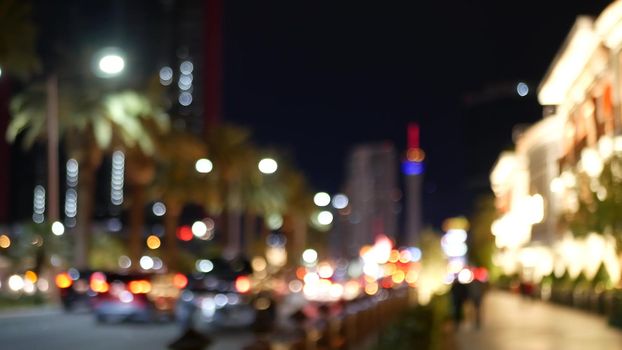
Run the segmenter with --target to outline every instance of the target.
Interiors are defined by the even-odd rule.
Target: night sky
[[[345,182],[346,153],[356,144],[390,140],[402,154],[406,147],[406,126],[411,120],[421,124],[421,145],[427,154],[424,193],[424,214],[427,222],[438,224],[445,217],[469,213],[474,197],[488,191],[488,175],[499,152],[512,146],[511,137],[514,124],[537,122],[542,113],[536,98],[537,86],[578,15],[598,15],[610,1],[492,1],[451,1],[433,2],[411,1],[224,1],[224,119],[250,127],[259,145],[287,149],[307,175],[314,189],[336,193]],[[54,2],[36,0],[35,17],[40,26],[41,40],[40,49],[45,56],[52,42],[85,41],[94,46],[122,32],[137,58],[142,52],[162,53],[159,35],[168,35],[153,1],[88,1],[69,0]],[[515,93],[515,86],[520,80],[529,84],[530,94],[521,98]],[[151,60],[154,69],[165,62]]]
[[[252,126],[261,143],[290,147],[294,150],[299,164],[307,173],[317,190],[338,191],[345,180],[345,156],[354,144],[390,139],[401,152],[406,148],[406,126],[409,121],[420,122],[422,148],[427,152],[424,203],[426,221],[437,224],[445,217],[468,213],[473,200],[477,195],[488,191],[488,174],[500,152],[510,146],[513,125],[537,121],[542,115],[536,96],[537,86],[569,31],[578,14],[598,15],[610,1],[444,1],[440,2],[270,1],[252,2],[233,1],[227,3],[225,16],[226,118]],[[529,84],[530,94],[522,98],[516,94],[515,87],[520,80]]]

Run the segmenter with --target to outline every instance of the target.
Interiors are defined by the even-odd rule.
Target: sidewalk
[[[615,350],[622,350],[622,332],[608,326],[604,317],[573,309],[542,302],[522,299],[517,295],[499,291],[492,291],[487,294],[482,310],[483,322],[481,329],[477,330],[472,323],[467,322],[460,327],[456,336],[457,350]]]

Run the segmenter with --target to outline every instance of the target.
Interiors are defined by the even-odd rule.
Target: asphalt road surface
[[[105,350],[115,349],[150,350],[168,349],[168,345],[182,333],[176,324],[170,322],[150,323],[130,323],[98,324],[94,319],[93,315],[86,313],[67,314],[57,309],[38,309],[33,310],[0,314],[0,349],[13,350],[48,350],[57,349],[70,350],[74,349]],[[207,350],[240,349],[254,338],[250,331],[221,332],[211,335],[214,342]]]

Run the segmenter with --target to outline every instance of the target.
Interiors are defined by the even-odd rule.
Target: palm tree
[[[197,137],[187,132],[179,131],[171,131],[170,133],[163,135],[158,141],[155,157],[157,168],[157,176],[152,188],[153,193],[152,197],[163,201],[166,207],[166,212],[164,216],[165,238],[165,260],[169,270],[179,270],[179,258],[176,234],[180,216],[184,207],[188,203],[202,204],[214,200],[214,193],[210,192],[210,177],[206,179],[195,171],[195,162],[207,154],[205,144]]]
[[[115,148],[135,149],[147,155],[153,154],[155,148],[152,137],[145,126],[146,121],[165,129],[168,124],[168,117],[148,94],[131,91],[105,93],[94,88],[92,84],[78,81],[69,82],[61,80],[59,86],[59,133],[64,142],[69,157],[77,160],[80,166],[78,192],[79,205],[77,214],[75,252],[75,264],[79,267],[86,267],[88,263],[89,238],[94,205],[95,174],[100,164],[104,153]],[[45,136],[46,114],[46,87],[40,83],[33,83],[11,101],[12,120],[7,130],[7,141],[14,143],[21,134],[23,148],[31,148],[34,143]]]

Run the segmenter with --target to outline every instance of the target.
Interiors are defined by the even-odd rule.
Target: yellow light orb
[[[159,248],[161,244],[161,240],[156,236],[154,235],[150,235],[147,239],[146,243],[148,248],[154,250]]]
[[[6,235],[5,236],[4,234],[0,236],[0,248],[4,248],[5,249],[11,246],[11,242],[10,238]]]

